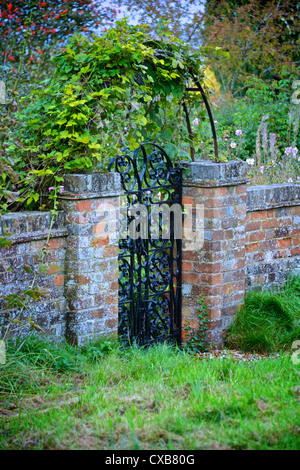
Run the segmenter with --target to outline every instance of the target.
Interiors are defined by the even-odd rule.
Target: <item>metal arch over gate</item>
[[[170,159],[164,150],[156,144],[145,143],[133,152],[129,152],[115,157],[111,162],[108,169],[113,169],[121,175],[121,183],[124,194],[121,198],[120,218],[119,265],[119,336],[128,344],[146,345],[162,341],[173,341],[180,345],[181,341],[181,264],[182,256],[181,221],[177,228],[179,209],[182,222],[181,204],[182,200],[182,169],[174,168]],[[168,217],[164,220],[162,208]],[[177,219],[174,213],[177,208]]]

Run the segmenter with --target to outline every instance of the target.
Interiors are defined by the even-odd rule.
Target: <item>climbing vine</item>
[[[206,51],[194,50],[187,44],[169,34],[162,39],[153,40],[146,32],[146,26],[130,26],[124,21],[120,21],[102,36],[89,38],[78,35],[73,36],[62,51],[52,59],[56,67],[55,78],[23,99],[23,109],[18,116],[22,124],[11,133],[11,143],[4,160],[7,175],[0,191],[2,209],[11,210],[22,205],[30,209],[43,207],[41,195],[48,193],[48,187],[54,185],[54,179],[68,172],[107,170],[108,160],[127,146],[132,150],[138,147],[141,142],[148,140],[163,144],[172,159],[190,159],[192,131],[190,122],[186,122],[186,110],[192,111],[199,119],[205,119],[206,113],[198,94],[186,92],[191,76],[195,76],[201,81],[204,76],[203,58]],[[192,148],[200,144],[195,137]]]

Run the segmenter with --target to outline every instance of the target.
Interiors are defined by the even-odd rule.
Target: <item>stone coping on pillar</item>
[[[300,184],[290,183],[282,183],[280,184],[261,185],[255,186],[249,186],[247,189],[247,212],[283,207],[300,205]]]
[[[121,181],[120,174],[115,172],[106,173],[102,172],[74,174],[69,174],[64,177],[64,192],[58,197],[61,199],[90,199],[102,197],[107,197],[118,196],[124,192],[121,189]]]
[[[190,175],[185,179],[183,184],[187,186],[208,187],[229,186],[245,184],[249,182],[247,175],[247,166],[246,162],[233,160],[228,162],[216,162],[205,160],[199,160],[192,162],[181,162],[183,167],[190,169]]]

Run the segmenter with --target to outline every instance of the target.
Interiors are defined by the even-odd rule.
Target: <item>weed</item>
[[[186,335],[187,340],[185,348],[190,352],[193,353],[201,351],[202,352],[207,351],[208,347],[206,336],[208,320],[207,315],[208,317],[207,307],[204,296],[200,296],[198,303],[198,312],[199,312],[197,316],[198,320],[198,328],[195,330],[192,329],[189,321],[186,321],[183,327]]]

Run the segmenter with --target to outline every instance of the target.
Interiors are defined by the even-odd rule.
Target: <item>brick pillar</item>
[[[65,222],[68,233],[66,250],[65,271],[65,295],[67,303],[65,336],[70,343],[81,344],[85,338],[105,333],[116,333],[118,321],[118,238],[115,234],[119,213],[120,178],[118,173],[86,173],[88,174],[66,175],[64,183],[65,190],[60,199],[65,215]]]
[[[233,161],[225,163],[216,163],[208,161],[196,161],[186,165],[190,170],[190,176],[183,182],[183,205],[192,205],[195,209],[197,205],[204,205],[204,233],[203,240],[199,239],[198,245],[189,241],[183,237],[182,310],[183,325],[188,320],[194,329],[198,329],[198,300],[200,294],[204,296],[208,307],[209,328],[208,333],[208,342],[222,346],[222,331],[229,326],[236,312],[238,306],[242,304],[245,288],[245,235],[247,194],[246,196],[247,171],[245,163]]]

